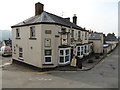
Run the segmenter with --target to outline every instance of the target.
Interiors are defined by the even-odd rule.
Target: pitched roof
[[[90,37],[89,36],[89,40],[101,40],[101,34],[103,33],[92,33]]]
[[[117,41],[117,39],[114,34],[110,34],[110,33],[105,37],[105,41]]]
[[[28,19],[13,26],[12,25],[12,29],[14,27],[27,26],[28,25],[41,24],[56,24],[65,26],[70,27],[81,30],[86,31],[88,30],[85,30],[81,27],[76,25],[76,24],[73,23],[68,20],[66,20],[66,19],[56,15],[49,13],[45,11],[44,10],[41,14],[41,15],[34,16]]]

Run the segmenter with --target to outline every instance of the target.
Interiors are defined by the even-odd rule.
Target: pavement
[[[90,70],[95,67],[95,66],[101,62],[102,62],[102,60],[108,55],[101,55],[100,54],[99,59],[96,59],[94,55],[92,55],[92,56],[88,58],[83,60],[82,65],[82,69],[78,68],[77,66],[75,67],[69,65],[65,66],[60,66],[56,68],[55,69],[56,72],[57,70],[60,71],[86,71]],[[92,60],[94,62],[89,63],[89,60]]]

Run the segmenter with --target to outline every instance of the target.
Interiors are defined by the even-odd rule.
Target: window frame
[[[16,28],[16,39],[20,39],[20,28]]]
[[[19,59],[23,59],[23,48],[21,47],[19,47]],[[20,51],[21,48],[22,51]],[[20,56],[21,53],[22,56]]]
[[[81,37],[81,31],[78,31],[78,39],[82,38]]]
[[[84,54],[88,53],[87,52],[87,45],[84,45]]]
[[[79,57],[83,57],[84,53],[84,49],[83,45],[81,46],[76,46],[76,55]],[[79,52],[79,56],[78,54]],[[78,48],[79,48],[79,49],[78,50]]]
[[[63,49],[59,49],[59,61],[60,65],[62,63],[64,63],[64,57],[65,53]],[[62,57],[63,58],[63,62],[60,62],[60,58]],[[62,56],[60,51],[63,51],[63,55]]]
[[[52,53],[52,49],[45,49],[44,52],[44,64],[52,64]],[[51,50],[51,55],[46,55],[46,50]],[[46,57],[47,57],[51,58],[51,61],[50,62],[46,62]]]
[[[71,53],[70,48],[59,48],[59,64],[66,64],[70,62],[70,55]],[[60,62],[60,57],[63,57],[63,62]],[[63,51],[63,55],[60,54],[61,49]],[[66,57],[69,57],[69,60],[67,61],[66,62]],[[67,55],[66,53],[67,49],[69,53]]]
[[[84,46],[81,46],[81,55],[84,55]]]
[[[30,29],[30,38],[35,38],[36,37],[36,33],[35,26],[31,26]]]
[[[74,30],[71,30],[71,37],[74,38]]]

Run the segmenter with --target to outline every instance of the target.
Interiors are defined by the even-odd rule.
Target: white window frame
[[[52,64],[52,49],[45,49],[44,52],[44,64]],[[45,50],[51,50],[51,55],[45,55]],[[51,61],[50,62],[46,62],[46,57],[50,57],[51,59]]]
[[[88,45],[84,45],[84,55],[89,55],[89,45]],[[86,53],[85,50],[85,46],[86,46]]]
[[[24,48],[20,47],[19,47],[19,57],[21,59],[23,59],[23,53],[23,49]],[[20,51],[20,48],[22,49],[22,51]],[[20,55],[20,54],[22,54],[22,58]]]
[[[65,57],[64,59],[65,52],[63,48],[62,49],[60,47],[59,52],[59,64],[63,64],[64,62],[64,61]],[[63,63],[61,62],[60,61],[60,57],[63,57]],[[63,55],[60,54],[61,49],[63,52]]]
[[[76,46],[76,56],[79,56],[77,57],[82,58],[84,54],[84,47],[82,46]],[[78,55],[78,51],[80,54],[81,55]],[[78,49],[78,48],[80,48],[79,52]],[[83,51],[83,55],[81,52]],[[82,49],[83,47],[83,50]]]
[[[84,47],[85,46],[81,46],[81,52],[83,52],[83,54],[80,55],[84,55]]]
[[[70,63],[70,58],[71,53],[70,48],[59,48],[59,64],[64,64]],[[63,63],[60,62],[60,57],[63,57],[64,61],[63,59]],[[68,56],[69,56],[69,60],[67,61],[66,61],[65,57]],[[60,50],[63,50],[63,55],[60,55]],[[69,54],[67,55],[66,56],[66,50],[69,50]]]
[[[88,53],[87,52],[87,45],[84,45],[84,54]]]
[[[87,52],[88,54],[90,50],[89,49],[89,45],[87,45]]]
[[[30,27],[30,38],[35,38],[36,37],[36,33],[35,26],[31,26],[33,27]]]

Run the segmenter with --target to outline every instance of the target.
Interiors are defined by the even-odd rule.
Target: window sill
[[[36,40],[38,38],[31,38],[33,37],[29,38],[31,40]]]
[[[16,37],[16,39],[22,39],[20,37]]]
[[[23,58],[19,57],[18,59],[23,61]]]
[[[70,61],[65,62],[61,63],[59,61],[59,65],[66,65],[70,63]]]
[[[53,63],[49,63],[47,64],[41,64],[44,65],[55,65]]]

